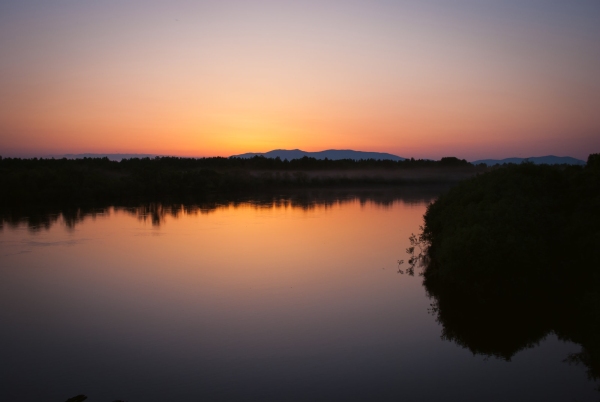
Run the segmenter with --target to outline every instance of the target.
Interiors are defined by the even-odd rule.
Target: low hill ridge
[[[296,149],[291,150],[277,149],[263,153],[247,153],[230,156],[233,158],[251,158],[257,156],[263,156],[269,158],[276,158],[278,157],[283,160],[301,159],[305,156],[321,160],[326,158],[331,160],[350,159],[357,160],[364,159],[387,160],[401,161],[405,159],[396,155],[387,153],[346,150],[338,150],[332,149],[316,152],[309,152]]]
[[[471,162],[476,165],[482,163],[490,166],[507,163],[519,164],[523,162],[528,161],[533,163],[537,165],[544,164],[552,165],[557,164],[581,165],[585,165],[587,162],[571,157],[560,157],[552,155],[545,156],[538,157],[520,158],[516,158],[516,157],[497,160],[498,159],[484,159]]]

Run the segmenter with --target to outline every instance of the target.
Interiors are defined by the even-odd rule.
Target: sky
[[[404,157],[426,158],[455,157],[471,159],[556,155],[582,158],[600,151],[600,0],[519,0],[357,1],[143,0],[0,0],[0,155],[28,157],[72,153],[140,153],[187,156],[227,156],[240,153],[299,148],[303,150],[350,149],[391,153]]]

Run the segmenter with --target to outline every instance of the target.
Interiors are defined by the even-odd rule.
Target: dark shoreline
[[[443,328],[441,338],[452,341],[474,353],[509,360],[519,351],[536,345],[550,333],[582,345],[582,352],[567,356],[565,361],[572,364],[582,364],[587,368],[589,379],[600,379],[600,154],[590,155],[586,167],[559,168],[554,166],[516,165],[490,172],[462,182],[430,204],[424,217],[425,224],[420,234],[410,238],[414,247],[407,250],[411,256],[409,274],[413,274],[416,266],[421,265],[424,285],[432,301],[432,311]]]
[[[193,159],[164,157],[123,160],[119,162],[111,161],[107,158],[61,159],[0,159],[0,207],[47,205],[83,205],[106,204],[177,199],[195,199],[229,197],[236,197],[242,194],[254,194],[301,189],[362,188],[393,188],[418,185],[428,186],[453,184],[490,169],[484,166],[476,166],[456,158],[444,158],[440,161],[408,160],[398,162],[383,160],[318,160],[310,158],[288,161],[258,157],[249,159],[215,158]]]

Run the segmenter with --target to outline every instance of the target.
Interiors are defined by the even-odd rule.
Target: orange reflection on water
[[[575,347],[549,344],[547,360],[524,359],[553,367],[539,374],[535,364],[510,372],[502,362],[482,362],[448,342],[440,342],[440,327],[428,313],[430,302],[419,279],[397,274],[397,260],[403,258],[410,233],[417,232],[427,205],[426,196],[372,197],[351,196],[317,200],[313,198],[284,198],[268,201],[213,202],[199,205],[163,204],[54,212],[41,219],[32,214],[1,216],[0,245],[0,344],[6,345],[2,361],[11,388],[0,392],[13,392],[13,388],[52,390],[54,400],[82,391],[109,401],[113,392],[130,400],[171,400],[173,392],[209,400],[269,400],[263,395],[295,395],[303,390],[312,396],[327,391],[328,400],[347,400],[380,391],[397,399],[430,391],[426,400],[439,400],[439,393],[483,374],[495,382],[481,385],[487,396],[496,384],[531,382],[524,372],[537,374],[546,391],[548,374],[564,383],[572,368],[559,362]],[[566,381],[574,389],[588,389],[579,381]],[[427,387],[432,377],[440,387]]]
[[[417,281],[404,281],[396,272],[396,260],[402,257],[410,233],[418,229],[426,204],[399,201],[380,203],[353,198],[340,202],[314,203],[310,208],[293,206],[289,201],[270,205],[246,203],[223,204],[211,209],[181,207],[111,208],[74,226],[67,220],[44,231],[32,232],[21,226],[3,231],[4,239],[20,252],[11,254],[1,249],[6,265],[15,268],[4,281],[16,289],[25,287],[37,297],[29,302],[34,312],[43,304],[44,314],[76,334],[84,337],[92,330],[120,344],[134,342],[127,347],[157,349],[156,353],[169,354],[198,349],[197,353],[219,350],[246,356],[281,351],[288,353],[324,352],[349,329],[353,331],[343,348],[361,340],[361,335],[381,326],[388,328],[387,318],[391,313],[401,321],[402,308],[398,308],[398,295],[422,303],[422,290]],[[157,227],[151,215],[162,216]]]

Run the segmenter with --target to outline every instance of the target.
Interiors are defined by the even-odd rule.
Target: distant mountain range
[[[327,158],[331,160],[348,159],[352,159],[356,160],[365,159],[388,160],[401,161],[406,159],[395,155],[387,153],[357,151],[351,150],[328,150],[317,152],[308,152],[297,149],[291,150],[278,149],[263,153],[248,153],[237,155],[231,157],[247,158],[251,158],[255,156],[263,156],[269,158],[274,158],[278,157],[283,160],[299,159],[305,156],[319,159],[323,159]],[[472,164],[484,164],[491,166],[499,164],[510,163],[519,164],[525,161],[529,161],[535,164],[556,164],[585,165],[587,162],[571,157],[559,157],[550,155],[549,156],[522,158],[508,158],[499,160],[493,159],[486,159],[473,161]]]
[[[278,157],[283,160],[299,159],[305,156],[321,160],[326,158],[331,160],[350,159],[356,160],[365,159],[386,160],[401,161],[406,159],[393,154],[376,152],[368,152],[349,150],[327,150],[316,152],[308,152],[297,149],[291,150],[278,149],[263,153],[247,153],[230,156],[241,158],[251,158],[255,156],[263,156],[269,158],[274,158]],[[522,158],[488,159],[483,159],[470,162],[476,165],[481,163],[491,166],[499,164],[510,163],[519,164],[525,161],[531,162],[535,164],[555,164],[586,165],[585,161],[571,157],[559,157],[551,155],[547,156]],[[121,161],[122,159],[141,158],[152,158],[158,156],[154,154],[134,154],[116,153],[112,154],[98,153],[83,153],[77,154],[51,155],[47,157],[74,159],[83,158],[98,158],[107,157],[111,160],[116,161]]]
[[[510,163],[519,164],[525,161],[531,162],[535,164],[547,164],[551,165],[556,164],[581,165],[585,165],[587,162],[571,157],[559,157],[551,155],[547,156],[538,157],[520,158],[509,158],[498,160],[494,159],[490,159],[478,160],[470,163],[477,165],[482,163],[491,166],[499,164]]]
[[[328,150],[317,152],[308,152],[297,149],[291,150],[285,150],[280,149],[262,153],[248,153],[230,156],[232,157],[243,158],[251,158],[257,156],[263,156],[269,158],[276,158],[278,157],[283,160],[299,159],[304,157],[308,157],[322,160],[326,158],[331,160],[350,159],[356,160],[365,159],[387,160],[400,161],[406,159],[395,155],[387,153],[357,151],[351,150]]]

